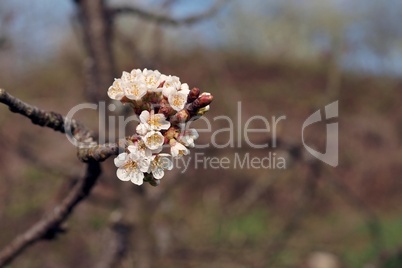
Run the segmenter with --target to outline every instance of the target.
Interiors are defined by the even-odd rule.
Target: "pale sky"
[[[393,74],[402,75],[402,53],[399,48],[402,38],[402,29],[399,21],[402,16],[402,2],[397,0],[378,1],[372,0],[356,0],[352,1],[336,0],[254,0],[250,1],[232,0],[214,20],[208,20],[192,27],[181,29],[185,31],[197,32],[197,44],[192,44],[193,37],[184,41],[186,46],[199,45],[200,41],[204,46],[215,47],[223,47],[228,46],[228,35],[233,33],[233,28],[238,20],[233,13],[235,8],[240,8],[243,13],[251,19],[260,17],[262,24],[268,22],[264,18],[282,16],[284,2],[298,4],[298,15],[307,12],[304,16],[309,17],[308,12],[321,12],[319,7],[330,8],[334,13],[339,12],[353,16],[357,14],[364,14],[364,19],[355,20],[343,31],[348,44],[348,50],[344,52],[342,64],[345,68],[359,69],[367,72]],[[4,0],[0,7],[0,15],[11,13],[14,18],[6,27],[0,27],[4,31],[11,33],[13,46],[20,52],[23,58],[34,56],[46,57],[56,51],[64,37],[72,32],[72,24],[75,8],[71,0],[37,0],[33,1],[17,0]],[[208,8],[215,1],[211,0],[198,1],[178,0],[172,11],[172,16],[179,17],[197,13]],[[247,29],[243,43],[256,51],[265,42],[270,42],[270,37],[259,37],[257,32],[253,32],[253,29]],[[163,0],[153,0],[141,5],[150,10],[154,9]],[[325,32],[317,42],[318,47],[326,45]],[[384,40],[382,34],[388,34],[389,40]],[[113,2],[129,2],[131,1],[117,0]]]

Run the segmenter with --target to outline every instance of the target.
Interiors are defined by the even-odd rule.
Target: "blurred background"
[[[159,187],[135,187],[117,180],[112,158],[102,164],[104,172],[89,198],[80,205],[68,221],[68,232],[54,241],[38,243],[19,256],[10,267],[292,267],[308,268],[375,267],[402,268],[402,108],[399,104],[402,97],[402,2],[395,0],[382,1],[366,0],[259,0],[195,1],[175,0],[129,1],[73,0],[51,1],[2,0],[0,4],[0,86],[15,96],[33,105],[65,114],[78,103],[107,100],[106,92],[115,77],[134,68],[159,69],[162,73],[180,76],[182,81],[212,93],[215,98],[207,117],[211,120],[213,130],[229,127],[223,120],[212,121],[215,116],[224,115],[236,119],[238,101],[242,104],[242,117],[246,119],[254,115],[267,117],[286,115],[278,130],[279,146],[269,149],[286,159],[286,169],[190,169],[183,173],[178,169],[168,172]],[[84,165],[76,159],[76,150],[63,135],[32,125],[28,119],[12,113],[3,105],[0,111],[0,248],[5,247],[15,236],[29,227],[61,200],[71,185],[84,171]],[[334,168],[309,157],[301,144],[301,131],[304,120],[315,111],[339,99],[339,166]],[[267,151],[243,147],[233,148],[192,150],[192,157],[196,152],[211,156],[232,158],[235,153],[248,153],[252,156],[267,156]],[[325,121],[306,130],[307,143],[321,152],[325,151]],[[94,129],[98,130],[98,113],[88,110],[77,114],[77,118]],[[267,133],[249,135],[253,141],[271,140]],[[209,133],[201,133],[198,142],[204,144],[212,140]],[[215,136],[223,144],[228,140],[229,132]],[[116,116],[127,112],[122,109],[115,111]],[[205,124],[200,122],[193,125],[204,128]]]

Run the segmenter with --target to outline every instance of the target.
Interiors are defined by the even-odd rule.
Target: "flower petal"
[[[167,87],[162,89],[162,93],[165,97],[169,97],[172,94],[177,92],[177,90],[173,87]]]
[[[181,83],[180,92],[187,94],[189,94],[190,90],[188,85],[187,83],[183,83],[182,85]]]
[[[146,125],[148,124],[145,124],[141,123],[137,126],[136,131],[138,134],[143,136],[147,134],[146,133],[151,129]]]
[[[121,180],[124,181],[129,181],[130,179],[129,173],[128,173],[126,169],[122,168],[118,168],[116,172],[117,177]]]
[[[148,172],[150,167],[151,161],[152,160],[148,157],[141,157],[143,158],[138,161],[138,167],[141,172]]]
[[[151,150],[157,150],[161,148],[163,146],[164,142],[164,138],[162,134],[158,131],[149,131],[143,138],[143,140],[146,146]]]
[[[146,85],[143,83],[139,81],[132,81],[134,82],[125,83],[124,86],[124,91],[127,98],[138,101],[139,100],[141,100],[143,96],[147,93]]]
[[[173,139],[171,141],[170,139],[171,151],[171,155],[176,158],[179,158],[185,155],[189,154],[189,150],[182,144]]]
[[[121,81],[122,80],[118,79],[113,82],[112,86],[109,87],[107,93],[110,98],[116,100],[121,100],[125,95],[125,93],[123,89],[122,88]]]
[[[159,159],[158,161],[160,166],[164,169],[171,170],[173,167],[173,162],[170,160],[170,155],[168,155],[169,157],[163,156],[161,157],[162,154],[159,155]]]
[[[142,172],[138,171],[139,172],[131,172],[130,174],[130,178],[131,182],[137,185],[142,185],[143,183],[144,174]]]
[[[168,98],[168,101],[170,105],[174,110],[179,111],[183,109],[187,101],[187,94],[180,92],[175,92],[177,93],[170,94]]]
[[[126,163],[127,161],[127,152],[126,154],[125,152],[120,154],[114,159],[114,163],[116,167],[120,167]]]
[[[154,178],[157,179],[161,179],[164,175],[164,170],[161,168],[157,168],[153,170],[152,173]]]
[[[147,122],[149,118],[150,114],[149,111],[145,110],[143,111],[142,111],[139,117],[141,122],[142,123],[147,124]]]

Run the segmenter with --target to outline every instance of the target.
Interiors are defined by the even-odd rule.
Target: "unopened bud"
[[[178,137],[180,133],[180,131],[179,127],[175,126],[173,126],[169,128],[164,135],[165,139],[166,139],[170,140]]]
[[[172,116],[170,121],[171,121],[172,124],[175,124],[187,122],[190,118],[190,116],[189,112],[185,109],[178,111],[174,116]]]
[[[149,102],[154,103],[158,103],[162,100],[163,96],[161,92],[148,92],[146,96],[145,95],[145,99]]]
[[[198,97],[200,108],[204,107],[210,104],[213,100],[213,96],[209,93],[203,93]]]
[[[212,101],[213,100],[213,96],[209,93],[202,93],[193,103],[189,104],[186,108],[191,115],[196,115],[200,109],[205,107],[209,105]]]
[[[160,103],[160,107],[161,106],[158,112],[164,114],[166,118],[167,118],[175,114],[176,111],[172,108],[166,99],[162,99]]]
[[[200,89],[198,88],[195,88],[191,89],[188,95],[187,102],[187,103],[191,103],[199,97],[200,93]]]
[[[197,112],[197,115],[200,116],[204,115],[204,114],[210,110],[210,106],[208,105],[204,107],[199,109]]]

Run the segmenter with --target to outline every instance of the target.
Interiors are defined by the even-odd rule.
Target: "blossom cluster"
[[[189,129],[186,123],[199,117],[209,110],[209,106],[213,98],[211,94],[207,93],[200,94],[200,90],[196,88],[189,89],[188,84],[180,82],[179,77],[161,74],[158,70],[135,69],[130,72],[123,72],[121,78],[115,80],[107,93],[110,98],[131,106],[135,114],[139,116],[140,122],[136,128],[136,133],[128,138],[125,150],[113,160],[117,168],[117,177],[123,181],[130,181],[140,186],[145,181],[157,186],[164,175],[164,170],[171,170],[173,166],[172,158],[179,158],[189,153],[189,148],[194,147],[194,141],[199,137],[196,129]],[[166,147],[170,148],[169,153],[163,152]]]

